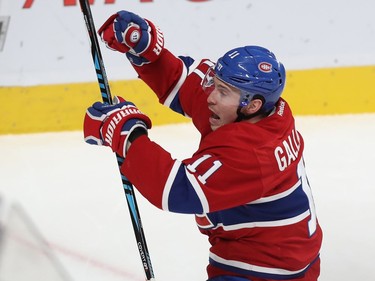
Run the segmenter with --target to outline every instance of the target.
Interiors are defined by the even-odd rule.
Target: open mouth
[[[209,122],[212,128],[215,128],[220,126],[221,125],[221,121],[219,116],[216,114],[212,112],[209,119]]]
[[[220,117],[214,113],[212,111],[211,118],[216,120],[220,120]]]

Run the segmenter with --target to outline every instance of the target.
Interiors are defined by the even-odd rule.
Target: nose
[[[207,99],[207,103],[210,105],[212,105],[216,103],[215,100],[215,87],[208,95]]]

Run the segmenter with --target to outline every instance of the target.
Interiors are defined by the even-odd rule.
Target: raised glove
[[[90,144],[110,146],[113,151],[124,157],[126,156],[127,149],[129,145],[129,140],[133,141],[135,136],[146,134],[147,136],[147,129],[150,129],[152,125],[149,117],[141,112],[133,103],[126,101],[120,97],[115,97],[114,100],[115,104],[111,105],[99,102],[97,102],[87,109],[84,121],[84,134],[85,142]]]
[[[98,33],[108,48],[109,48],[126,54],[129,60],[134,64],[139,66],[157,60],[163,50],[164,44],[164,37],[162,32],[151,21],[142,18],[132,12],[124,11],[120,11],[112,16],[99,28]]]

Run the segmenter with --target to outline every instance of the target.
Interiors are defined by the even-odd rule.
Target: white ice
[[[0,194],[8,203],[15,202],[20,203],[50,244],[54,252],[75,281],[114,281],[121,280],[138,281],[145,280],[123,191],[115,157],[108,148],[96,147],[85,144],[81,132],[63,132],[0,137]],[[322,266],[320,281],[345,280],[375,281],[375,269],[372,256],[375,252],[375,195],[373,177],[375,170],[375,114],[312,117],[296,117],[296,123],[305,140],[305,160],[310,183],[313,189],[318,216],[324,231],[324,244],[321,252]],[[205,237],[198,232],[192,216],[168,213],[155,208],[137,193],[137,198],[156,279],[160,281],[202,281],[206,279],[205,268],[208,258],[208,244]],[[174,157],[182,159],[191,155],[197,147],[198,136],[191,124],[181,124],[156,127],[150,131],[150,137],[171,152]]]

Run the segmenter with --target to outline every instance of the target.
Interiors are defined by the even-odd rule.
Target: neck
[[[264,113],[265,112],[261,113],[258,112],[250,115],[246,115],[241,112],[241,108],[240,107],[237,111],[238,118],[237,116],[236,122],[245,121],[251,123],[256,123],[267,117],[271,115],[275,112],[275,106],[272,110],[272,111]]]

